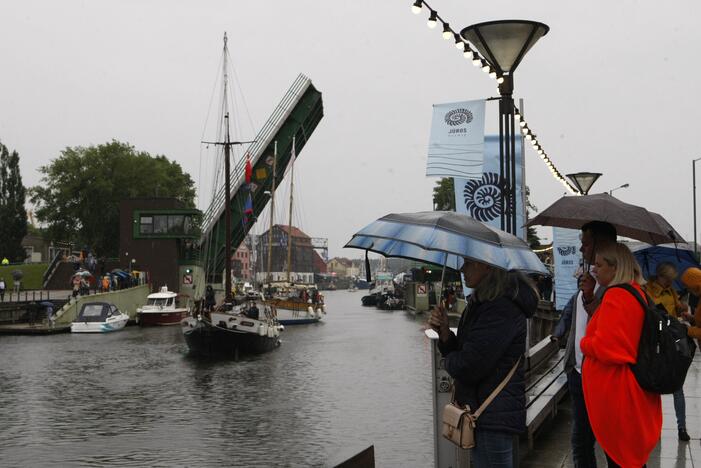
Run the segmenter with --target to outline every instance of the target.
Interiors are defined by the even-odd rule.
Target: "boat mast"
[[[295,143],[295,136],[293,136],[292,143],[291,165],[290,184],[289,212],[288,225],[288,237],[287,241],[288,245],[287,258],[287,282],[290,283],[291,270],[292,248],[293,239],[292,232],[292,223],[293,201],[294,168],[294,163],[296,158]]]
[[[272,242],[274,221],[275,205],[276,166],[277,160],[277,140],[274,143],[274,152],[272,168],[272,176],[271,199],[270,222],[270,226],[268,236],[267,268],[267,276],[268,284],[270,285],[272,278],[271,274],[272,264]]]
[[[228,56],[227,35],[225,31],[223,39],[224,43],[222,64],[223,78],[223,103],[222,110],[224,117],[224,141],[204,141],[201,143],[220,145],[224,147],[225,183],[224,205],[225,227],[225,276],[224,280],[225,294],[225,302],[232,302],[231,258],[232,254],[231,205],[231,184],[230,157],[231,147],[234,145],[240,145],[254,143],[256,140],[248,141],[230,141],[228,95]]]
[[[226,235],[225,246],[225,302],[228,303],[232,302],[232,295],[231,262],[232,253],[231,212],[231,192],[230,169],[230,149],[231,145],[229,129],[228,94],[227,81],[228,81],[227,64],[228,49],[227,48],[227,36],[225,32],[224,36],[223,79],[224,114],[225,130],[225,139],[224,143],[225,161],[225,231]]]

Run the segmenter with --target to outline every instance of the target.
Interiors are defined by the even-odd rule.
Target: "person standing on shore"
[[[598,306],[605,288],[600,288],[593,275],[589,273],[588,269],[595,259],[595,253],[600,249],[616,243],[617,232],[611,224],[597,221],[593,221],[581,226],[581,249],[585,269],[579,279],[580,290],[575,294],[571,311],[569,331],[565,348],[565,368],[573,411],[573,419],[571,441],[573,460],[575,468],[596,468],[597,464],[595,456],[594,447],[596,440],[589,421],[582,388],[582,370],[583,356],[580,346],[580,342],[584,336],[588,322]],[[560,338],[564,335],[566,330],[562,329],[560,335],[554,338]]]
[[[626,284],[632,286],[641,297],[645,295],[641,286],[644,282],[638,265],[628,247],[620,242],[598,250],[596,254],[594,273],[602,288],[609,288],[604,295],[600,305],[588,325],[580,346],[585,357],[582,372],[583,391],[591,427],[596,438],[606,455],[609,468],[639,468],[644,466],[661,436],[662,424],[661,395],[643,390],[630,367],[638,361],[638,351],[645,315],[643,308],[631,292],[610,286]]]
[[[475,446],[472,450],[474,468],[514,467],[514,435],[524,432],[526,419],[525,382],[524,365],[520,360],[526,350],[527,318],[534,314],[538,303],[537,289],[530,279],[519,273],[511,272],[466,258],[461,269],[466,285],[473,289],[459,323],[457,335],[450,331],[447,314],[442,304],[434,308],[428,323],[439,335],[438,347],[445,360],[445,368],[453,379],[455,404],[466,405],[473,409],[478,409],[517,364],[517,369],[507,384],[486,408],[479,418],[475,431]]]
[[[6,284],[3,277],[0,277],[0,301],[4,301],[4,296],[6,288]]]
[[[676,291],[673,286],[673,282],[677,277],[678,273],[675,265],[669,262],[662,262],[656,266],[656,276],[650,277],[648,283],[642,287],[650,296],[656,304],[663,307],[671,315],[676,318],[683,318],[683,314],[688,311],[688,306],[682,304]],[[678,437],[680,441],[687,442],[691,440],[686,427],[686,405],[683,387],[673,393],[673,398],[678,430]]]

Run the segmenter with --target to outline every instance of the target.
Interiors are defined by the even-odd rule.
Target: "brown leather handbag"
[[[472,412],[468,405],[461,407],[455,401],[455,388],[454,384],[450,403],[444,406],[442,421],[442,436],[458,446],[463,449],[473,448],[475,445],[474,436],[474,432],[478,418],[492,401],[503,389],[513,376],[520,363],[521,358],[519,358],[505,378],[493,391],[476,411]]]

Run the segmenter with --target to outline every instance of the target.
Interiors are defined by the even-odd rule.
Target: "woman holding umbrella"
[[[473,454],[474,468],[513,467],[513,445],[514,435],[524,432],[526,419],[525,382],[524,370],[520,360],[526,350],[527,318],[533,315],[537,307],[538,297],[535,286],[525,275],[466,258],[461,269],[466,285],[473,289],[459,323],[457,335],[450,331],[446,312],[441,305],[433,310],[428,323],[439,333],[439,348],[445,359],[445,368],[454,380],[456,402],[460,405],[468,405],[473,411],[479,407],[517,364],[516,371],[503,389],[486,408],[477,421]]]

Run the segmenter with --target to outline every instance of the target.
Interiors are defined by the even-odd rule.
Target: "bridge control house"
[[[177,292],[190,292],[192,283],[192,264],[196,262],[196,253],[193,246],[200,233],[198,225],[201,215],[199,210],[185,207],[183,203],[173,198],[139,198],[123,200],[120,204],[120,235],[119,264],[130,268],[149,272],[152,288],[156,289],[167,285],[169,290]]]

